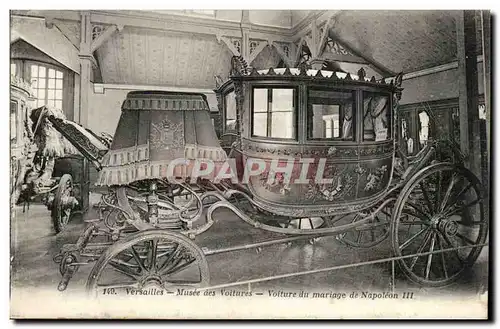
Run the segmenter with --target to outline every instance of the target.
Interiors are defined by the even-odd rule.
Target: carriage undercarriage
[[[354,213],[318,217],[296,218],[273,215],[261,209],[251,197],[240,189],[231,189],[229,184],[216,184],[201,181],[197,184],[181,184],[175,188],[161,189],[159,181],[149,181],[149,191],[122,187],[105,194],[96,206],[98,217],[85,219],[86,228],[76,244],[65,245],[54,261],[59,262],[62,279],[57,289],[65,290],[73,274],[81,267],[92,267],[86,286],[87,291],[94,294],[105,289],[142,289],[151,286],[163,289],[172,289],[178,287],[196,289],[209,287],[210,281],[207,256],[227,252],[260,248],[271,245],[288,243],[299,240],[314,242],[316,238],[330,236],[349,246],[363,248],[374,247],[390,236],[394,255],[401,269],[408,278],[421,285],[444,286],[453,282],[474,263],[485,243],[487,228],[479,182],[465,169],[449,163],[434,163],[423,168],[407,182],[398,182],[391,187],[382,201],[367,209]],[[280,238],[212,250],[202,250],[194,242],[196,236],[205,232],[217,221],[224,221],[216,216],[217,208],[227,208],[250,226],[284,235]],[[446,188],[438,192],[442,199],[428,200],[432,186],[425,185],[432,175],[442,178],[448,176]],[[472,201],[452,203],[450,198],[460,200],[472,190],[475,196]],[[420,202],[429,203],[422,207],[417,206]],[[471,212],[480,212],[472,218]],[[121,278],[115,283],[117,273]]]

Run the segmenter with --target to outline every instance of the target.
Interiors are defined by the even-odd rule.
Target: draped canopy
[[[226,159],[226,154],[220,146],[209,113],[209,107],[204,94],[189,93],[148,91],[129,92],[122,106],[122,111],[110,150],[104,157],[102,163],[103,167],[96,185],[116,185],[129,184],[138,180],[158,178],[166,178],[168,165],[175,159],[185,159],[190,160],[203,159],[223,163]],[[178,176],[189,177],[192,167],[182,167],[176,166],[174,174]]]

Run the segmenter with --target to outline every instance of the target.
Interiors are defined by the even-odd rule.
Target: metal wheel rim
[[[485,242],[488,230],[488,221],[484,214],[484,196],[478,179],[467,169],[447,163],[438,163],[423,169],[408,182],[397,200],[391,227],[393,250],[396,256],[403,256],[402,250],[414,242],[409,241],[410,237],[400,244],[399,234],[400,228],[407,224],[401,222],[402,215],[417,218],[414,214],[418,213],[423,219],[425,215],[418,212],[415,204],[407,201],[417,185],[422,186],[421,182],[432,175],[444,172],[451,172],[451,177],[445,189],[447,192],[454,177],[460,176],[467,179],[468,183],[474,190],[476,197],[481,200],[474,204],[479,206],[479,219],[471,218],[470,207],[466,207],[459,215],[462,220],[450,220],[454,215],[441,219],[446,220],[445,224],[452,221],[464,223],[470,221],[471,226],[480,226],[474,244],[481,244]],[[446,260],[453,257],[446,255],[455,251],[436,253],[430,257],[426,255],[404,259],[398,261],[399,266],[409,279],[419,284],[438,287],[450,284],[457,280],[466,269],[471,267],[481,252],[482,247],[470,247],[470,251],[464,260],[457,251],[457,258],[458,268],[452,275],[448,275],[448,270]],[[436,218],[439,218],[438,213],[443,212],[440,207],[444,202],[446,209],[450,209],[451,205],[446,206],[447,202],[441,198],[446,196],[446,192],[442,196],[442,191],[437,187],[439,192],[435,194],[434,206],[438,208],[428,221],[428,227],[420,229],[412,238],[415,242],[420,236],[424,240],[416,251],[411,253],[419,253],[448,249],[456,243],[456,239],[450,240],[450,235],[435,226]],[[438,260],[441,259],[441,265],[437,267],[442,269],[443,278],[430,279],[431,269],[435,270]],[[419,260],[427,260],[422,275],[415,273],[414,268]],[[427,197],[424,203],[432,210],[432,201]],[[409,226],[421,224],[411,220]],[[463,240],[472,246],[469,242],[459,236],[459,240]],[[420,187],[423,196],[425,188]],[[421,225],[427,225],[425,218]],[[458,224],[464,227],[469,227],[464,224]],[[452,192],[455,184],[452,184],[451,190]],[[454,197],[460,198],[460,194]],[[413,237],[418,234],[418,238]]]

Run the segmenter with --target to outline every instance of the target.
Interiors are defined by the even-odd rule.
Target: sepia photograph
[[[9,297],[10,319],[310,319],[491,319],[491,264],[489,250],[492,195],[491,140],[492,12],[488,10],[201,9],[127,10],[119,9],[10,10],[10,157],[10,268]]]

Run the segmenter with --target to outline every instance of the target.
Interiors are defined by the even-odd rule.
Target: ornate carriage
[[[72,127],[69,121],[48,117],[60,131],[74,130],[65,136],[95,163],[100,172],[97,184],[110,190],[85,218],[87,226],[76,244],[65,245],[55,259],[63,276],[58,289],[64,290],[76,270],[88,264],[94,265],[87,282],[87,290],[144,288],[150,284],[165,289],[178,285],[194,288],[209,285],[209,271],[205,253],[195,244],[196,236],[208,230],[219,219],[214,210],[226,207],[253,227],[293,236],[229,248],[235,250],[328,235],[333,235],[346,244],[359,247],[372,247],[390,236],[393,252],[403,272],[412,280],[421,284],[440,286],[454,282],[477,258],[487,237],[488,221],[484,214],[486,203],[480,182],[471,172],[459,165],[438,160],[433,146],[429,144],[414,156],[408,157],[398,150],[396,117],[401,88],[401,76],[389,82],[367,79],[361,69],[357,76],[337,72],[300,69],[273,69],[249,72],[242,66],[235,65],[231,79],[221,90],[235,92],[235,113],[232,117],[234,140],[227,156],[220,146],[209,114],[205,96],[200,94],[163,92],[131,92],[123,103],[121,117],[109,151],[101,149]]]
[[[31,201],[37,199],[43,202],[51,212],[51,217],[56,234],[61,232],[70,219],[75,210],[85,210],[88,205],[88,181],[84,174],[86,170],[86,158],[82,157],[52,126],[46,116],[64,118],[64,116],[60,110],[43,107],[32,110],[31,104],[34,95],[30,84],[19,77],[11,75],[10,125],[11,139],[11,187],[10,192],[12,205],[22,203],[29,207]]]

